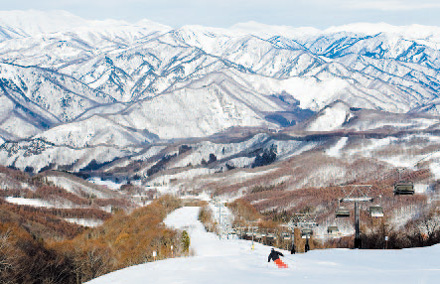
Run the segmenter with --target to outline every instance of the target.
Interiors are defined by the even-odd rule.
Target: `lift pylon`
[[[366,195],[367,192],[371,189],[372,185],[352,185],[352,190],[350,193],[340,200],[340,202],[350,203],[354,203],[355,225],[354,223],[355,229],[355,239],[354,248],[361,248],[360,228],[359,224],[360,222],[359,218],[360,214],[359,209],[359,203],[367,202],[371,202],[375,199]]]

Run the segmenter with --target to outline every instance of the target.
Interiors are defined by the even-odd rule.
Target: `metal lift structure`
[[[355,228],[355,237],[354,248],[361,248],[360,227],[359,225],[360,221],[360,203],[371,202],[375,199],[367,195],[370,190],[372,186],[370,185],[352,185],[351,188],[352,188],[351,192],[341,199],[340,198],[340,203],[354,203],[354,214],[355,220],[354,224]]]

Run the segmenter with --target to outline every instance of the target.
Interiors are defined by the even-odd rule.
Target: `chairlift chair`
[[[282,234],[282,238],[285,240],[290,240],[291,238],[291,234],[285,232],[283,233]]]
[[[384,212],[382,207],[378,205],[374,206],[372,206],[369,208],[370,216],[373,217],[379,218],[384,217]]]
[[[336,226],[328,226],[327,230],[328,234],[334,234],[339,232],[339,228]]]
[[[343,218],[350,217],[350,211],[346,208],[341,206],[337,209],[336,213],[336,217],[339,218]]]
[[[394,185],[394,195],[413,195],[415,192],[414,188],[414,184],[411,182],[399,182]]]
[[[266,237],[267,237],[267,239],[275,240],[276,238],[276,236],[274,234],[270,233],[268,233]]]
[[[313,230],[309,228],[305,228],[301,230],[301,235],[303,238],[308,236],[309,238],[312,234],[313,236]]]

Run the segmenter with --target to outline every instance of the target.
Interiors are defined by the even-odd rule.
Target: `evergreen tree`
[[[190,239],[189,235],[185,229],[182,233],[181,238],[181,242],[182,248],[185,253],[188,253],[189,251],[190,243]]]

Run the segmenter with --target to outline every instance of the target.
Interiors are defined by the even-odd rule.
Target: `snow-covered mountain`
[[[188,26],[176,29],[145,20],[134,24],[122,21],[93,21],[82,19],[66,12],[11,11],[0,13],[0,138],[8,143],[1,149],[26,148],[28,144],[44,144],[55,148],[69,147],[70,151],[84,151],[88,147],[113,147],[118,154],[99,159],[108,162],[122,155],[118,147],[139,146],[165,139],[205,137],[237,127],[245,127],[278,129],[297,124],[319,112],[322,121],[336,119],[333,124],[323,123],[316,116],[301,129],[309,131],[340,130],[347,117],[337,119],[332,116],[357,108],[388,112],[438,115],[440,84],[440,28],[419,26],[397,27],[384,24],[357,24],[320,30],[309,28],[273,27],[255,23],[238,24],[228,29]],[[9,152],[4,154],[3,164],[17,163],[22,157],[14,160]],[[65,161],[71,163],[79,159],[69,158]],[[56,158],[45,165],[60,162]],[[373,122],[367,125],[372,128],[376,127]],[[131,156],[133,151],[125,149]]]

